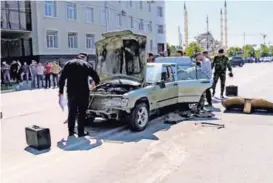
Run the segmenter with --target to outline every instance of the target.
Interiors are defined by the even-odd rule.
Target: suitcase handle
[[[41,128],[40,127],[36,125],[33,125],[32,128],[37,129]]]

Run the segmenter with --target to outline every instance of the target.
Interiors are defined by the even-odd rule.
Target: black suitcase
[[[238,86],[232,85],[228,86],[226,86],[226,96],[238,96]]]
[[[51,146],[51,142],[50,131],[48,128],[44,128],[34,125],[33,126],[25,128],[26,137],[26,141],[29,146],[38,150],[40,150],[49,149]]]

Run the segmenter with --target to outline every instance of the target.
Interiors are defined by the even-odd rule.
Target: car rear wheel
[[[238,65],[241,67],[244,65],[241,63]]]
[[[131,128],[132,131],[141,131],[145,129],[148,123],[149,119],[149,110],[147,104],[143,103],[138,103],[134,108],[131,113],[130,115],[129,124]]]

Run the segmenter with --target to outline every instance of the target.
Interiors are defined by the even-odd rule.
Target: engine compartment
[[[124,94],[136,89],[140,88],[140,86],[135,86],[123,84],[119,84],[105,83],[106,84],[101,84],[103,85],[98,86],[91,91],[94,92],[105,93],[112,94]]]

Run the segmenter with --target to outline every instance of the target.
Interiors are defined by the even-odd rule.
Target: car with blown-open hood
[[[89,120],[89,124],[93,122],[95,117],[101,117],[107,119],[114,119],[123,121],[128,123],[133,131],[139,131],[144,130],[148,123],[150,115],[162,108],[180,103],[196,103],[200,102],[200,98],[205,90],[210,87],[210,83],[209,79],[202,80],[202,84],[188,81],[182,82],[178,79],[179,69],[177,63],[146,63],[146,36],[135,34],[130,31],[119,31],[117,32],[110,32],[102,35],[104,38],[96,43],[97,59],[95,67],[101,79],[101,84],[92,89],[90,93],[90,99],[87,112]]]

